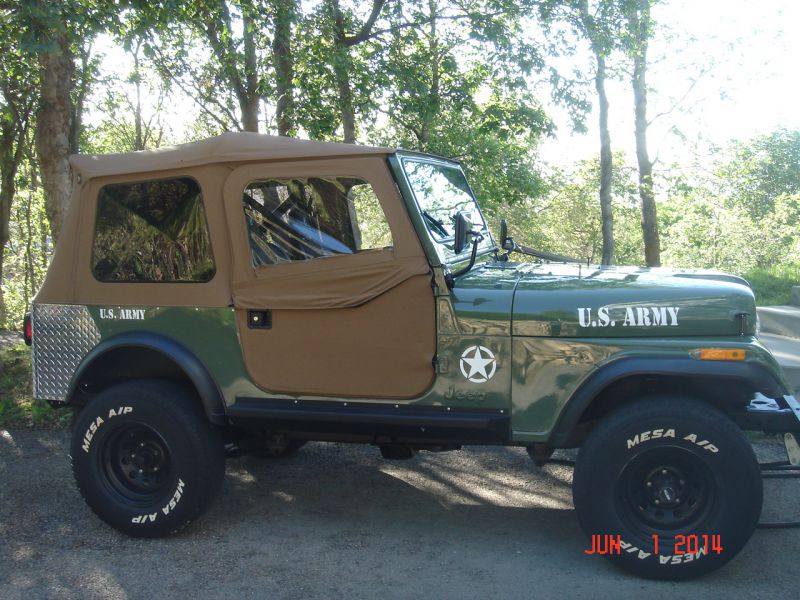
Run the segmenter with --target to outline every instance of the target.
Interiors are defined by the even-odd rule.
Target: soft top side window
[[[102,282],[205,282],[213,279],[215,268],[202,195],[198,182],[188,177],[106,185],[99,191],[92,255],[92,271],[96,279]]]
[[[363,251],[391,247],[393,243],[391,233],[384,213],[371,185],[364,180],[350,177],[311,177],[286,179],[268,179],[251,182],[243,192],[243,206],[247,227],[253,267],[258,267],[290,261],[300,261],[341,254],[351,254]]]

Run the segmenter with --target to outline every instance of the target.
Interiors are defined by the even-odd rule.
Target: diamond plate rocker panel
[[[34,398],[62,402],[66,400],[70,382],[76,369],[87,353],[99,343],[101,336],[86,306],[76,305],[34,304],[32,308],[33,340],[33,392]]]

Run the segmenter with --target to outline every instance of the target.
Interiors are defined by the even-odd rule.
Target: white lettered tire
[[[198,401],[187,389],[173,383],[159,380],[138,380],[117,385],[103,391],[81,410],[73,425],[71,448],[72,468],[78,488],[89,506],[105,522],[126,534],[138,537],[158,537],[178,531],[205,511],[222,485],[225,466],[224,448],[220,433],[206,418]]]
[[[595,428],[581,446],[573,481],[573,498],[580,524],[592,543],[599,541],[599,547],[612,550],[604,555],[623,569],[648,578],[679,580],[698,576],[718,568],[733,558],[746,544],[756,527],[762,507],[762,480],[755,454],[739,428],[722,412],[700,400],[674,397],[653,397],[618,408]]]

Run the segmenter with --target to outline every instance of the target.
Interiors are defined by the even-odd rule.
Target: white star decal
[[[461,357],[460,364],[461,371],[465,378],[474,383],[483,383],[489,380],[495,373],[497,365],[496,360],[493,354],[488,348],[481,346],[470,346],[464,350]]]

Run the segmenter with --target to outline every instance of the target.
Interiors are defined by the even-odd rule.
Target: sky
[[[653,120],[649,132],[649,153],[663,164],[683,164],[696,159],[703,163],[714,158],[713,148],[734,139],[743,140],[781,128],[800,129],[800,0],[670,0],[654,7],[653,18],[671,33],[668,40],[662,33],[652,42],[649,54],[654,63],[649,72],[648,117],[669,113]],[[562,165],[594,156],[600,151],[596,109],[588,118],[589,132],[584,135],[571,134],[569,120],[563,110],[550,106],[558,128],[558,137],[545,141],[539,155],[547,162]],[[612,146],[633,157],[635,152],[632,92],[628,78],[608,83]],[[676,100],[685,97],[676,107]]]
[[[745,139],[783,127],[800,130],[800,0],[664,0],[653,9],[653,18],[660,26],[650,49],[648,114],[651,119],[659,113],[668,113],[653,120],[649,134],[650,154],[662,164],[706,163],[714,158],[713,148],[733,139]],[[539,149],[539,157],[547,163],[562,166],[597,155],[599,144],[596,109],[587,118],[587,134],[572,134],[570,120],[564,110],[547,102],[543,88],[539,87],[547,108],[558,128],[556,137],[546,140]],[[633,103],[629,80],[623,76],[618,80],[609,81],[607,87],[610,103],[610,126],[613,148],[634,157]],[[168,104],[162,121],[172,124],[174,138],[182,138],[197,110],[187,98],[174,97]],[[131,59],[107,38],[99,41],[97,49],[105,55],[103,70],[124,77],[130,70]],[[87,121],[96,124],[103,115],[96,109],[90,111]]]

